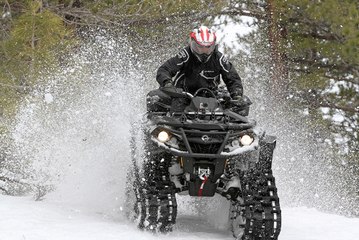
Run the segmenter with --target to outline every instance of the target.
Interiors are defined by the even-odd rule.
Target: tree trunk
[[[32,30],[31,39],[31,55],[29,68],[30,72],[29,77],[30,75],[30,79],[27,79],[27,81],[32,81],[32,80],[34,76],[35,69],[34,65],[35,59],[35,25],[36,12],[34,10],[32,13],[32,27],[31,32]],[[26,83],[25,84],[26,86]]]
[[[278,22],[276,18],[274,0],[267,0],[267,13],[268,35],[270,47],[272,63],[271,70],[271,85],[272,95],[280,99],[284,97],[285,95],[287,83],[288,73],[284,60],[285,60],[284,55],[281,51],[280,47],[281,41],[284,36],[285,31],[278,28]]]

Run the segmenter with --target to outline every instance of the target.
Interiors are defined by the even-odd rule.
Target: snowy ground
[[[217,229],[196,216],[179,216],[175,229],[172,233],[165,235],[156,235],[138,230],[133,224],[123,219],[115,219],[99,213],[84,212],[66,205],[46,201],[36,202],[28,197],[12,197],[0,195],[0,240],[118,240],[182,240],[213,239],[228,240],[233,239],[228,231]],[[359,233],[359,219],[356,218],[352,219],[335,215],[322,213],[312,209],[302,208],[283,208],[283,226],[280,238],[282,240],[354,240],[358,239]]]

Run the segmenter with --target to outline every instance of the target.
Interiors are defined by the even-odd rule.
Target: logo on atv
[[[202,141],[206,142],[210,141],[210,137],[207,135],[203,135],[201,139],[202,139]]]
[[[208,109],[208,103],[203,103],[201,102],[199,106],[200,111],[201,110],[205,110]]]
[[[210,176],[211,172],[212,171],[208,168],[204,168],[198,167],[198,175],[201,180],[203,180],[209,176]]]

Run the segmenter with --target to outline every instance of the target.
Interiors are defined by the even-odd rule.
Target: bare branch
[[[357,67],[358,66],[348,64],[344,62],[340,63],[326,63],[322,61],[320,60],[322,59],[314,59],[294,58],[288,58],[289,61],[295,63],[300,63],[305,64],[310,67],[314,67],[316,68],[321,67],[319,68],[335,69],[340,70],[344,72],[348,72],[356,69]]]
[[[5,194],[9,194],[9,193],[5,188],[1,187],[0,186],[0,190],[4,192]]]
[[[320,33],[316,31],[312,31],[308,33],[297,33],[297,35],[301,37],[308,38],[310,37],[322,40],[332,41],[336,41],[341,43],[344,42],[344,38],[336,34],[331,33],[325,34],[320,34]]]
[[[327,107],[336,109],[345,111],[346,112],[359,113],[359,107],[347,106],[340,106],[332,103],[326,102],[328,103],[320,103],[319,106],[322,107]]]
[[[0,86],[4,87],[11,88],[23,91],[28,90],[31,88],[28,86],[21,86],[8,84],[0,83]]]
[[[238,16],[246,16],[253,17],[259,19],[267,19],[267,17],[268,17],[266,13],[261,11],[247,10],[236,8],[237,9],[225,10],[220,12],[219,14],[224,14]]]
[[[349,82],[353,84],[358,84],[359,86],[359,79],[357,78],[351,78],[353,79],[345,78],[341,78],[329,75],[323,75],[325,78],[332,79],[336,81],[342,81]]]
[[[111,12],[99,13],[95,15],[88,10],[83,8],[65,8],[61,9],[55,8],[51,8],[53,11],[63,18],[65,22],[73,24],[82,25],[101,25],[108,24],[115,25],[119,27],[126,27],[134,25],[144,25],[142,26],[151,25],[157,23],[163,23],[168,21],[168,18],[179,18],[191,16],[196,15],[197,18],[199,13],[182,13],[170,14],[165,16],[161,16],[156,18],[148,18],[148,14],[147,14],[150,9],[147,10],[147,12],[140,14],[133,14],[124,16],[112,13]],[[74,20],[74,21],[68,19],[66,16],[71,16],[72,18],[79,19],[79,21]],[[205,14],[198,16],[204,18],[211,15],[209,14]]]
[[[15,179],[4,176],[0,176],[0,180],[6,182],[11,182],[20,184],[25,185],[30,185],[27,183],[25,183]]]

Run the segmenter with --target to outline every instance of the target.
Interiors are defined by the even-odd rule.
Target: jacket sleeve
[[[173,77],[183,68],[184,64],[188,61],[189,57],[188,49],[184,48],[174,57],[171,58],[161,65],[157,71],[156,79],[160,86],[164,86],[165,82],[172,81]]]
[[[243,88],[241,80],[236,70],[223,54],[220,54],[220,58],[219,61],[221,69],[221,72],[222,78],[227,87],[230,93],[231,97],[236,96],[236,95],[243,96]]]

